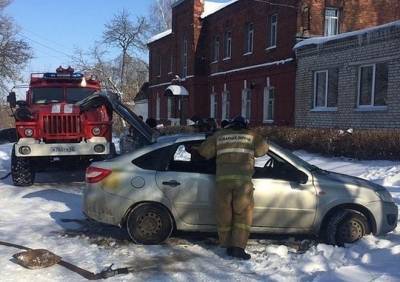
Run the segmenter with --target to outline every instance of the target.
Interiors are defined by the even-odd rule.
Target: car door
[[[270,153],[265,159],[266,163],[264,167],[256,167],[256,172],[253,178],[254,187],[255,189],[254,194],[255,204],[253,226],[273,228],[284,228],[307,229],[311,228],[316,214],[316,206],[317,204],[316,191],[311,179],[306,179],[307,175],[278,156]]]
[[[214,205],[215,169],[215,160],[206,160],[200,156],[194,151],[190,150],[191,146],[197,145],[202,141],[196,141],[177,144],[175,149],[171,155],[168,165],[165,171],[157,171],[156,176],[156,181],[158,186],[166,195],[170,200],[179,218],[184,222],[188,224],[199,225],[204,225],[215,224]]]

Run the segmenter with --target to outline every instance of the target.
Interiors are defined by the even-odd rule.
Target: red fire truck
[[[40,168],[52,166],[54,162],[61,161],[61,163],[73,166],[95,158],[104,158],[113,152],[112,137],[112,109],[105,104],[98,105],[93,107],[87,107],[83,110],[78,103],[86,98],[94,96],[101,90],[100,82],[93,76],[86,76],[76,72],[70,67],[66,69],[60,67],[53,73],[31,73],[31,78],[25,101],[16,101],[16,92],[10,92],[8,99],[16,121],[16,129],[18,137],[18,141],[14,146],[12,154],[12,166],[11,173],[14,184],[18,186],[28,186],[33,184],[36,171]]]

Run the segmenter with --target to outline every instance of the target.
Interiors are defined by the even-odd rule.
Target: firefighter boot
[[[232,247],[227,249],[231,249],[230,252],[230,254],[228,253],[230,256],[241,259],[245,260],[249,260],[251,257],[251,255],[245,252],[245,250],[241,248],[237,247]]]

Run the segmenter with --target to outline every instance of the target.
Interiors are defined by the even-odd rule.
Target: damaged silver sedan
[[[195,231],[216,231],[214,207],[215,160],[206,160],[192,153],[191,147],[204,141],[205,134],[193,134],[166,136],[151,140],[149,132],[147,139],[149,144],[132,152],[107,161],[94,163],[87,169],[86,176],[87,187],[84,192],[84,214],[97,221],[126,228],[132,240],[137,243],[146,244],[157,244],[166,240],[174,230]],[[398,209],[390,194],[384,187],[366,180],[323,170],[309,164],[287,150],[271,143],[269,154],[257,162],[260,166],[256,167],[253,179],[255,206],[252,233],[307,234],[319,236],[327,243],[340,245],[355,242],[367,234],[382,235],[394,230],[397,224]]]

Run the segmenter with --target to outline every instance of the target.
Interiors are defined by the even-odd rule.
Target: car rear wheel
[[[346,243],[353,243],[359,240],[365,235],[370,233],[370,227],[367,218],[361,213],[357,211],[349,209],[344,209],[338,211],[330,218],[325,231],[325,238],[327,243],[334,245],[342,246]]]
[[[127,220],[127,229],[128,233],[131,238],[135,243],[148,245],[155,244],[159,244],[165,241],[169,237],[173,230],[173,221],[171,216],[167,209],[161,205],[157,204],[151,204],[146,203],[138,206],[133,209],[129,214]]]

